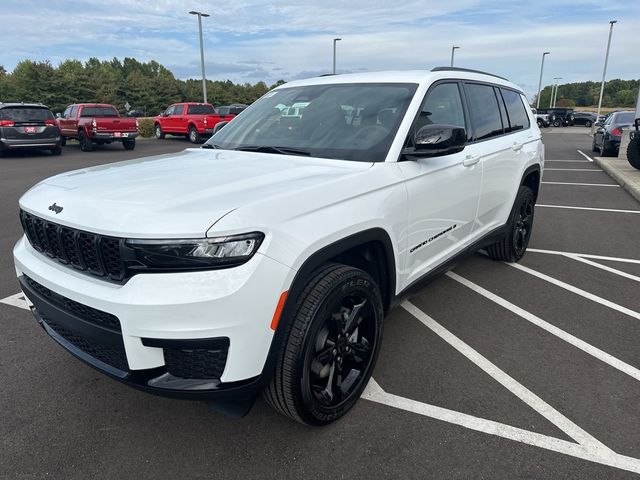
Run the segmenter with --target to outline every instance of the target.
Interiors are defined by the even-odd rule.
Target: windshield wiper
[[[273,153],[287,155],[292,155],[311,156],[310,152],[307,150],[285,147],[272,146],[266,145],[260,146],[243,146],[235,148],[234,150],[242,151],[246,151],[268,153]]]
[[[206,149],[219,149],[223,148],[216,144],[215,144],[206,143],[202,145],[201,148]]]

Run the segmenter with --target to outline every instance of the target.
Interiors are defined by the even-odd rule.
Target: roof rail
[[[508,79],[504,77],[490,73],[478,70],[464,68],[454,67],[435,67],[431,69],[431,72],[454,71],[467,72],[471,73],[475,73],[487,75],[502,79],[508,81]]]

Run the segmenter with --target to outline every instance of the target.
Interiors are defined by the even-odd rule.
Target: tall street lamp
[[[558,90],[558,81],[564,77],[555,77],[552,79],[556,80],[555,87],[555,91],[552,87],[552,97],[550,101],[550,108],[552,107],[556,107],[556,103]]]
[[[451,65],[449,66],[453,67],[454,63],[454,56],[455,50],[461,48],[458,46],[452,46],[451,53]]]
[[[343,40],[340,38],[334,38],[333,41],[333,73],[335,76],[336,72],[336,44],[337,42]]]
[[[539,109],[540,105],[540,99],[541,87],[545,57],[547,55],[551,53],[549,52],[544,52],[542,56],[542,59],[540,73],[539,84],[537,98],[536,109]]]
[[[601,84],[598,106],[597,115],[596,121],[598,121],[601,112],[601,108],[603,97],[608,60],[609,55],[612,36],[613,27],[617,20],[613,20],[609,22],[610,26],[604,66]],[[592,131],[595,127],[595,124],[592,128]]]
[[[203,93],[204,103],[207,103],[206,76],[205,75],[204,52],[203,40],[202,23],[202,17],[209,17],[210,15],[206,13],[195,11],[190,11],[189,14],[196,15],[198,16],[199,35],[200,45],[201,66],[202,78],[202,87]]]

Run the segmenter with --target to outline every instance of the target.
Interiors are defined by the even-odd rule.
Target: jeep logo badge
[[[48,207],[49,210],[54,212],[57,214],[59,214],[63,209],[63,207],[55,205],[57,204],[55,203]]]

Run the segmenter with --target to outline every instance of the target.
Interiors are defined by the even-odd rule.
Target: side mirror
[[[433,125],[422,126],[416,133],[414,139],[415,153],[421,156],[436,156],[450,154],[459,152],[463,150],[466,144],[466,132],[464,128],[451,125]]]

